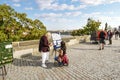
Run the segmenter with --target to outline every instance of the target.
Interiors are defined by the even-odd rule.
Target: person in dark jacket
[[[115,39],[118,40],[119,32],[117,29],[115,32]]]
[[[110,29],[107,33],[109,42],[109,45],[112,44],[112,38],[113,34]]]
[[[101,30],[103,31],[100,31],[99,36],[98,34],[100,41],[99,39],[100,46],[99,50],[105,49],[104,48],[104,47],[106,35],[105,31]]]
[[[48,38],[51,37],[51,34],[48,32],[40,38],[39,45],[39,52],[41,52],[42,56],[42,65],[40,66],[45,67],[47,67],[45,63],[47,59],[48,60],[49,60],[49,56],[50,46],[49,48],[50,44],[48,41]]]

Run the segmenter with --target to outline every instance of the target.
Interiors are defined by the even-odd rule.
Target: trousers
[[[48,60],[49,60],[49,52],[41,52],[42,56],[42,64],[45,64],[45,61]]]

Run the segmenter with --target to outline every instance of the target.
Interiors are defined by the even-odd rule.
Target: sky
[[[91,18],[97,21],[98,19],[101,23],[101,24],[100,28],[104,28],[106,22],[112,27],[116,27],[120,26],[120,9],[119,11],[120,5],[120,0],[0,0],[0,4],[5,4],[9,5],[18,12],[22,13],[26,13],[28,18],[34,19],[38,19],[43,22],[44,25],[46,26],[47,30],[71,30],[83,28],[87,23],[87,19],[90,18]]]

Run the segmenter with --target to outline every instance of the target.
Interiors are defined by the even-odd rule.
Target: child
[[[64,41],[62,41],[61,44],[61,50],[60,48],[58,57],[55,57],[55,59],[59,64],[59,66],[64,65],[68,65],[68,59],[66,55],[66,46]]]

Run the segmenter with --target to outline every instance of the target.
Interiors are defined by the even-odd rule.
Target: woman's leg
[[[46,60],[49,60],[49,54],[51,53],[47,52],[46,51],[47,55]]]
[[[45,52],[41,52],[42,54],[42,67],[47,67],[45,64],[46,59],[47,57],[47,53]]]

